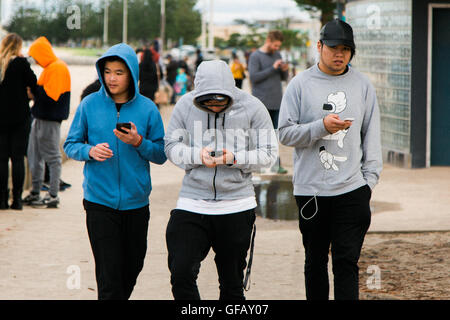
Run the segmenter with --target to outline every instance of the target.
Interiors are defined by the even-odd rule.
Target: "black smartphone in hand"
[[[122,129],[122,128],[126,128],[131,130],[131,123],[127,122],[128,123],[117,123],[116,125],[116,129],[121,132],[125,134],[127,134],[129,133],[123,130]]]
[[[223,156],[223,150],[218,150],[216,151],[211,151],[210,154],[211,157],[218,157]]]

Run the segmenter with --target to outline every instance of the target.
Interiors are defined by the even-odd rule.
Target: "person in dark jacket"
[[[6,209],[9,207],[8,200],[9,196],[8,183],[9,168],[8,163],[10,158],[12,163],[12,173],[13,201],[11,205],[11,209],[22,210],[22,194],[25,175],[25,167],[24,158],[27,148],[31,122],[31,118],[27,90],[36,91],[36,76],[32,70],[26,58],[22,57],[20,53],[22,48],[22,40],[19,35],[12,33],[6,36],[3,40],[0,47],[0,161],[0,209]]]
[[[278,130],[278,123],[279,111],[282,98],[282,81],[286,81],[288,78],[289,65],[283,61],[279,51],[284,39],[282,32],[278,30],[273,30],[268,33],[264,45],[250,55],[248,65],[249,78],[251,82],[252,94],[263,102],[270,114],[274,128]],[[270,170],[279,174],[286,174],[287,170],[281,166],[281,162],[279,158],[276,163]]]
[[[84,99],[84,98],[92,93],[97,92],[101,87],[101,83],[99,79],[96,79],[96,80],[88,85],[83,91],[80,97],[80,101]]]
[[[196,52],[197,58],[196,56],[195,66],[196,68],[195,70],[196,72],[199,66],[203,61],[203,55],[201,50],[199,49],[197,49]]]
[[[153,55],[151,49],[145,49],[142,54],[142,58],[139,67],[139,92],[143,95],[154,101],[155,97],[155,94],[158,89],[158,77],[156,64],[153,60]]]
[[[178,66],[178,62],[169,54],[167,57],[168,61],[168,63],[166,67],[166,78],[167,82],[172,86],[173,91],[170,102],[171,104],[175,104],[176,100],[176,95],[174,87],[176,80]]]
[[[60,148],[60,134],[61,122],[69,117],[70,104],[71,84],[70,74],[67,65],[61,60],[56,57],[49,41],[44,37],[40,37],[30,46],[29,55],[44,69],[38,80],[38,84],[34,98],[34,104],[31,110],[34,119],[32,125],[30,136],[30,140],[27,153],[32,177],[32,189],[30,193],[24,200],[24,204],[40,207],[54,208],[58,207],[59,201],[58,193],[60,186],[60,181],[62,162]],[[50,188],[47,194],[41,199],[40,192],[43,182],[45,162],[48,164],[50,177]]]

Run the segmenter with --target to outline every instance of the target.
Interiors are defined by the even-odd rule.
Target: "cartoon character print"
[[[327,102],[323,106],[323,110],[327,111],[331,113],[340,113],[346,109],[347,105],[347,101],[345,92],[341,91],[337,91],[339,92],[330,93],[327,98]],[[326,150],[324,146],[321,146],[319,150],[319,156],[322,166],[327,170],[333,169],[335,171],[339,171],[339,169],[335,162],[342,162],[347,161],[347,156],[340,156],[332,154]],[[344,140],[347,134],[349,129],[344,129],[346,130],[341,130],[333,134],[328,135],[322,138],[323,140],[336,141],[339,148],[343,149],[344,145]]]
[[[342,149],[344,146],[344,139],[349,129],[344,129],[346,130],[341,130],[333,134],[328,135],[322,138],[322,139],[327,140],[333,140],[337,141],[337,145]]]
[[[342,162],[347,161],[347,157],[345,156],[338,156],[334,155],[327,151],[326,150],[324,146],[321,146],[319,150],[319,154],[320,160],[323,166],[326,170],[332,169],[335,171],[339,171],[339,169],[335,162],[335,161]]]
[[[330,112],[331,113],[339,113],[346,109],[347,103],[345,92],[341,91],[337,91],[339,92],[329,94],[327,98],[327,102],[328,103],[324,104],[323,109]]]

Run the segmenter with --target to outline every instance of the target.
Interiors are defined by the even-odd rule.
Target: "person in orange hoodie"
[[[27,153],[32,179],[32,189],[29,195],[23,201],[25,205],[30,205],[34,207],[38,207],[57,208],[59,204],[59,199],[58,195],[62,164],[60,148],[60,133],[61,121],[68,119],[70,108],[71,80],[69,71],[67,65],[62,60],[57,58],[53,51],[51,44],[45,37],[41,37],[34,41],[29,50],[29,55],[44,69],[39,78],[37,84],[36,92],[34,94],[34,104],[31,110],[34,119],[32,125]],[[44,176],[44,166],[46,162],[48,164],[50,179],[50,187],[48,193],[42,198],[40,194]]]

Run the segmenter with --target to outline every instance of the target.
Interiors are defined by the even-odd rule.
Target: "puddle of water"
[[[253,182],[255,190],[256,199],[258,206],[256,209],[256,214],[264,218],[276,220],[298,220],[298,209],[293,192],[293,186],[291,180],[269,180],[253,179]]]
[[[258,205],[256,209],[256,214],[261,217],[276,220],[298,220],[298,209],[293,192],[293,186],[290,179],[281,179],[277,177],[266,178],[254,177],[253,180],[255,191],[256,200]],[[399,203],[392,203],[376,201],[371,201],[371,208],[372,214],[379,213],[385,211],[397,211],[402,209]]]
[[[386,211],[398,211],[402,210],[401,204],[399,203],[386,202],[378,201],[371,201],[370,205],[371,207],[372,214],[378,213]]]

